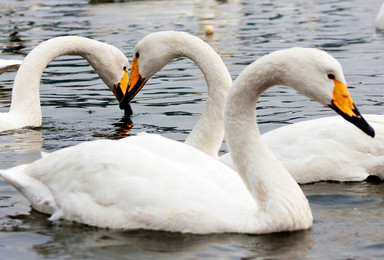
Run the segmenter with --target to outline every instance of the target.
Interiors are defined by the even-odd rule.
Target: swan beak
[[[119,83],[114,86],[112,91],[119,102],[121,102],[121,101],[125,94],[128,87],[128,73],[126,69],[125,68],[123,76],[120,81]]]
[[[350,96],[346,85],[338,80],[334,79],[334,88],[332,101],[330,107],[343,117],[345,119],[350,122],[356,126],[369,136],[374,137],[375,135],[374,130],[362,116],[358,110],[355,106]]]
[[[131,68],[131,72],[128,84],[128,89],[120,102],[120,107],[121,109],[125,109],[125,108],[141,89],[145,84],[147,81],[147,79],[142,78],[139,72],[138,61],[136,57],[135,57],[132,63]]]
[[[117,99],[120,103],[120,108],[125,110],[125,117],[130,117],[133,113],[133,112],[129,103],[127,104],[122,108],[121,106],[121,102],[123,99],[125,94],[128,87],[128,79],[129,79],[127,70],[125,68],[124,71],[123,76],[120,81],[120,82],[113,87],[112,91]]]

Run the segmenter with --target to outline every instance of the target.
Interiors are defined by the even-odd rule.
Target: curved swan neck
[[[21,114],[25,113],[41,122],[41,117],[40,98],[39,91],[41,75],[49,63],[58,56],[67,55],[79,55],[85,58],[93,67],[97,66],[97,60],[93,53],[101,52],[104,44],[87,38],[79,37],[66,36],[64,37],[58,37],[44,42],[36,47],[26,56],[17,73],[14,83],[12,94],[12,100],[10,112]]]
[[[217,157],[222,141],[224,134],[224,108],[228,92],[232,84],[232,80],[227,68],[220,57],[207,43],[196,37],[183,33],[178,34],[182,37],[177,37],[177,41],[173,45],[175,51],[178,56],[183,56],[188,58],[195,62],[204,75],[208,88],[208,98],[205,108],[198,121],[186,139],[186,143],[212,156]]]
[[[256,120],[256,104],[261,94],[268,88],[274,85],[286,83],[286,76],[283,67],[277,65],[282,65],[277,56],[272,59],[269,55],[260,59],[249,66],[244,70],[236,80],[229,94],[225,111],[225,123],[226,137],[230,153],[239,173],[253,196],[260,206],[260,210],[267,214],[271,214],[270,221],[279,221],[284,215],[280,214],[288,214],[286,217],[294,220],[302,217],[304,211],[308,221],[307,224],[312,223],[312,217],[308,202],[305,197],[301,189],[291,176],[262,141],[260,135]]]

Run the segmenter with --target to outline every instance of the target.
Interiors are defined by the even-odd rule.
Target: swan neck
[[[224,112],[225,102],[230,88],[232,84],[232,80],[227,68],[219,55],[205,42],[195,37],[191,38],[189,37],[180,41],[177,48],[174,48],[179,51],[180,56],[184,56],[195,62],[204,75],[208,89],[208,96],[205,108],[198,121],[186,139],[186,143],[212,156],[217,157],[224,135]]]
[[[293,178],[275,157],[265,144],[262,142],[258,126],[256,120],[256,107],[258,99],[265,90],[274,85],[284,82],[284,76],[279,69],[282,67],[276,67],[276,63],[262,58],[249,66],[244,70],[236,80],[229,94],[225,111],[225,121],[226,139],[231,156],[243,180],[263,213],[271,214],[271,221],[281,221],[282,214],[286,214],[286,218],[296,219],[296,220],[302,217],[304,211],[308,220],[307,224],[312,223],[312,217],[308,202],[300,188]],[[281,214],[272,214],[271,212],[280,212]]]
[[[96,59],[91,56],[96,51],[99,43],[93,40],[81,37],[65,36],[67,37],[59,37],[48,40],[35,47],[26,57],[22,63],[16,75],[13,88],[10,112],[21,114],[26,113],[37,118],[41,116],[40,98],[39,91],[41,75],[49,63],[58,56],[67,55],[79,55],[88,60],[91,64],[95,65]]]

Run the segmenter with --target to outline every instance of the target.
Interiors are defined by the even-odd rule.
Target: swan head
[[[122,101],[120,101],[120,108],[123,109],[135,96],[138,93],[148,80],[165,66],[172,60],[180,56],[182,51],[179,49],[183,47],[183,41],[190,40],[195,36],[187,34],[189,33],[174,31],[162,31],[149,34],[137,43],[134,50],[134,58],[131,67],[130,79],[128,84],[128,88]]]
[[[341,64],[333,57],[329,54],[318,49],[310,48],[300,48],[299,47],[277,51],[267,55],[255,62],[257,64],[262,62],[264,68],[270,72],[269,79],[273,82],[265,82],[269,86],[278,84],[290,86],[310,98],[319,102],[324,105],[333,109],[345,119],[355,125],[371,137],[374,137],[374,130],[361,115],[355,106],[351,97],[348,91]]]
[[[111,45],[101,42],[97,42],[99,45],[97,49],[91,52],[84,56],[100,77],[107,86],[115,93],[121,90],[125,92],[128,82],[128,73],[129,63],[125,55],[117,48]]]
[[[104,43],[99,42],[100,46],[98,52],[93,52],[89,54],[85,57],[93,68],[103,81],[114,94],[116,98],[120,101],[124,95],[127,89],[128,83],[128,73],[129,63],[125,55],[117,48],[111,45]],[[130,106],[127,106],[125,110],[130,114],[133,112],[130,110]]]

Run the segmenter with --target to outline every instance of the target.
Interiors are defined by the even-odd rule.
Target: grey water
[[[34,47],[44,40],[63,35],[80,35],[109,43],[121,49],[131,62],[134,45],[148,33],[164,30],[182,30],[198,36],[211,45],[222,56],[234,80],[246,65],[271,51],[294,46],[315,47],[328,51],[342,63],[352,97],[362,113],[382,114],[384,87],[384,33],[375,30],[374,21],[382,0],[328,0],[322,1],[306,0],[254,1],[250,0],[118,1],[50,0],[1,0],[0,5],[0,58],[21,59]],[[238,234],[197,235],[147,231],[127,231],[100,229],[63,221],[50,223],[45,215],[32,210],[27,200],[8,184],[0,179],[0,259],[255,259],[384,259],[384,184],[358,183],[318,183],[301,186],[310,202],[314,217],[313,227],[308,230],[258,236]],[[123,113],[113,95],[102,82],[84,59],[74,56],[64,56],[52,61],[42,75],[40,92],[43,115],[42,127],[20,129],[0,133],[0,170],[39,159],[41,151],[50,152],[85,141],[105,138],[116,139],[143,131],[159,134],[182,142],[202,112],[207,96],[207,90],[202,74],[189,59],[177,59],[167,66],[148,82],[132,103],[134,112],[132,129],[122,122]],[[284,125],[334,114],[333,112],[285,87],[276,87],[267,91],[259,101],[258,120],[262,133]],[[9,111],[14,72],[0,74],[0,112]],[[204,31],[205,25],[211,25],[216,29],[212,37],[206,37]],[[226,151],[225,142],[221,150]]]

